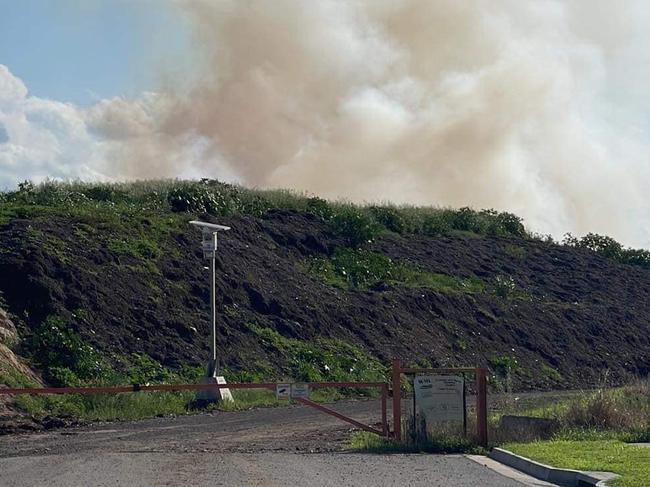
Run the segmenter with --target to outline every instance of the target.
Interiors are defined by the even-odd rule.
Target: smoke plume
[[[644,1],[570,0],[327,0],[221,1],[176,1],[175,8],[192,20],[196,46],[206,60],[190,90],[174,90],[174,80],[166,79],[163,90],[137,101],[107,100],[91,108],[86,118],[93,131],[102,135],[113,175],[135,178],[192,175],[220,177],[259,187],[291,187],[334,199],[506,209],[525,217],[531,229],[551,234],[597,232],[612,235],[631,245],[650,245],[649,164],[649,33],[650,9]]]

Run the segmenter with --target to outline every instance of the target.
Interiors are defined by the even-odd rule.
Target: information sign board
[[[414,380],[415,401],[418,410],[425,418],[427,424],[436,422],[457,421],[463,422],[465,413],[463,396],[464,386],[464,380],[462,376],[448,375],[417,375]]]

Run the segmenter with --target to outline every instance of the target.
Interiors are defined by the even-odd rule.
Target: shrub
[[[373,240],[379,234],[381,227],[366,213],[355,207],[351,206],[338,209],[334,215],[331,222],[335,233],[344,238],[347,244],[351,246],[356,247]]]
[[[645,268],[650,268],[650,251],[646,250],[638,249],[630,249],[622,249],[619,260],[623,263],[639,266]]]
[[[562,418],[563,425],[568,428],[628,431],[645,426],[650,418],[648,411],[626,405],[615,393],[600,390],[590,396],[573,401],[569,405]]]
[[[568,232],[564,237],[562,244],[570,247],[586,249],[595,252],[604,257],[612,259],[621,263],[638,266],[645,268],[650,268],[650,251],[641,249],[625,248],[613,238],[592,233],[590,233],[579,239]]]
[[[326,200],[316,197],[312,197],[307,200],[307,212],[319,217],[324,220],[328,220],[332,217],[333,211],[330,205]]]
[[[212,214],[218,214],[223,207],[223,203],[218,196],[213,193],[206,187],[193,185],[175,188],[169,192],[167,199],[172,211],[177,212],[202,213],[205,212]]]
[[[382,225],[389,230],[401,234],[405,232],[406,228],[406,223],[404,218],[400,212],[397,209],[390,207],[371,206],[369,210],[375,221]]]
[[[434,212],[424,216],[421,227],[421,232],[426,235],[433,236],[445,234],[454,229],[451,223],[452,212],[446,210]]]
[[[29,347],[34,359],[44,370],[46,380],[56,385],[65,385],[76,383],[77,379],[85,380],[99,377],[105,371],[105,365],[99,353],[92,347],[84,343],[78,335],[60,318],[51,316],[36,330],[29,343]]]
[[[513,278],[511,276],[497,275],[494,280],[494,291],[497,296],[506,299],[512,296],[512,295],[516,289],[516,285]]]
[[[497,215],[496,220],[501,231],[501,233],[499,234],[516,236],[524,239],[527,235],[522,219],[516,215],[506,212],[502,212]]]
[[[479,233],[484,233],[486,225],[480,215],[475,211],[468,207],[464,207],[451,212],[451,227],[455,230]],[[491,215],[491,212],[486,214]]]
[[[574,247],[587,249],[600,254],[605,257],[616,259],[620,258],[622,250],[622,245],[613,239],[614,238],[591,233],[590,233],[579,239],[570,234],[566,234],[562,244]]]

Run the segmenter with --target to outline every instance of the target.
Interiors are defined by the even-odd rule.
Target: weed
[[[549,380],[556,382],[560,382],[564,379],[563,378],[559,371],[553,368],[546,365],[543,365],[541,369],[542,375],[548,379]]]
[[[116,254],[121,255],[127,255],[139,259],[147,260],[160,258],[161,251],[155,241],[144,237],[140,238],[114,239],[109,239],[107,243],[107,248]]]
[[[462,338],[458,338],[453,342],[453,346],[456,350],[460,351],[464,351],[467,350],[467,343],[466,339]]]
[[[20,184],[17,191],[0,193],[0,225],[15,217],[26,218],[38,215],[57,215],[76,218],[92,225],[99,220],[127,216],[131,218],[146,212],[155,214],[184,213],[208,213],[220,216],[242,214],[259,216],[272,209],[285,209],[310,213],[330,223],[334,232],[344,238],[349,246],[357,246],[375,238],[384,230],[402,234],[444,235],[456,232],[466,235],[503,235],[525,238],[529,237],[519,218],[509,213],[486,210],[435,208],[424,208],[381,206],[361,207],[346,203],[331,203],[320,198],[285,190],[252,190],[207,179],[196,181],[142,181],[127,183],[62,183],[50,181],[37,185],[27,181]]]
[[[283,358],[282,362],[287,364],[282,371],[282,376],[277,378],[290,378],[297,381],[315,382],[328,381],[346,382],[355,381],[381,381],[386,377],[387,369],[376,359],[360,348],[337,339],[317,338],[309,342],[285,337],[274,330],[249,324],[249,328],[258,338],[266,349],[275,355]]]
[[[519,261],[523,261],[526,257],[526,251],[523,247],[515,245],[507,244],[504,249],[506,254],[510,255],[510,256]]]
[[[488,359],[489,362],[494,373],[490,380],[498,387],[502,387],[506,393],[512,391],[512,375],[520,369],[520,366],[515,356],[503,355],[499,356],[495,355]]]
[[[501,298],[506,299],[510,298],[514,293],[516,289],[516,285],[514,280],[511,276],[497,275],[494,280],[494,291],[497,296]]]
[[[411,264],[402,262],[395,262],[387,256],[374,252],[344,248],[339,248],[331,259],[323,258],[316,258],[307,263],[303,269],[309,274],[320,279],[330,285],[346,289],[356,288],[365,289],[370,288],[380,283],[384,283],[388,285],[412,288],[426,288],[445,293],[478,293],[483,291],[484,287],[483,282],[476,278],[463,279],[458,277],[426,272]]]
[[[29,349],[35,361],[43,368],[45,378],[48,382],[58,385],[77,385],[80,380],[86,380],[96,378],[104,371],[105,365],[99,353],[92,347],[84,343],[78,335],[60,318],[51,316],[47,318],[45,322],[37,329],[28,344]]]

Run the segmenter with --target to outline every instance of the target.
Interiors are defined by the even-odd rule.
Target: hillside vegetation
[[[613,384],[650,372],[650,252],[625,248],[610,238],[591,234],[559,243],[527,232],[520,218],[509,213],[486,210],[353,205],[282,191],[258,191],[206,180],[198,182],[169,181],[103,184],[22,183],[16,191],[0,193],[0,307],[8,310],[20,336],[9,345],[50,385],[165,382],[197,379],[208,352],[209,282],[200,251],[200,234],[187,223],[198,217],[233,227],[219,239],[218,278],[220,349],[229,379],[367,380],[384,377],[387,360],[396,356],[421,365],[488,365],[493,387],[540,388],[595,386],[605,374]],[[0,383],[23,384],[29,380],[4,372]]]

